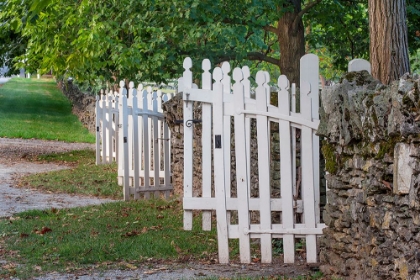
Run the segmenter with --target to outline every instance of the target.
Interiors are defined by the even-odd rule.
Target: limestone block
[[[394,161],[393,192],[396,194],[408,194],[410,190],[411,182],[412,180],[413,170],[410,166],[410,145],[405,143],[397,143],[394,149]]]

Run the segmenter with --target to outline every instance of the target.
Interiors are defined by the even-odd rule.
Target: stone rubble
[[[324,220],[327,226],[321,239],[321,269],[324,274],[344,279],[420,279],[420,147],[420,105],[419,76],[406,75],[389,86],[382,85],[365,71],[348,73],[337,86],[322,91],[321,125],[317,133],[324,138],[322,149],[326,162],[328,192]]]

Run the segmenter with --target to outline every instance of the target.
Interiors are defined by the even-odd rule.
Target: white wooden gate
[[[152,193],[156,197],[162,194],[168,197],[172,189],[170,165],[171,158],[170,143],[170,133],[161,108],[162,103],[171,98],[172,94],[164,94],[160,91],[153,92],[151,87],[144,89],[141,83],[136,90],[133,82],[130,81],[128,95],[124,81],[120,81],[120,92],[112,94],[108,93],[103,98],[101,103],[97,96],[97,122],[97,158],[96,163],[108,163],[114,160],[118,162],[118,183],[123,186],[124,200],[129,200],[132,196],[135,200],[143,197],[147,199]]]
[[[101,90],[101,95],[96,96],[95,112],[96,116],[96,164],[103,164],[110,163],[117,160],[118,156],[118,134],[119,112],[118,97],[117,92]]]
[[[229,75],[230,67],[228,63],[224,63],[221,68],[216,67],[211,75],[209,71],[211,67],[209,60],[203,60],[202,89],[193,88],[191,71],[192,63],[190,58],[185,59],[183,76],[180,80],[179,91],[183,91],[184,109],[184,229],[192,230],[193,210],[202,210],[203,230],[210,230],[212,210],[216,211],[219,258],[220,263],[229,263],[229,239],[239,239],[240,259],[242,263],[251,263],[251,238],[260,238],[261,262],[272,263],[273,238],[283,238],[284,263],[293,263],[295,259],[295,238],[305,239],[307,263],[317,262],[318,253],[316,236],[321,234],[325,225],[320,222],[319,197],[319,140],[315,133],[319,124],[318,111],[318,58],[314,55],[307,55],[301,58],[301,73],[300,112],[296,113],[295,85],[290,90],[288,79],[283,75],[278,78],[278,106],[270,105],[270,78],[267,72],[260,71],[256,76],[256,98],[251,98],[248,67],[233,69],[233,83]],[[202,110],[202,183],[200,196],[193,196],[193,144],[194,126],[188,121],[194,119],[193,114],[195,101],[201,102]],[[256,124],[258,141],[258,197],[251,196],[251,124],[252,118]],[[270,174],[271,152],[270,123],[278,123],[280,136],[280,174]],[[271,179],[272,175],[280,175],[281,186],[279,195],[274,197],[271,191]],[[231,143],[234,143],[235,167],[235,177],[231,177]],[[251,224],[250,211],[259,212],[259,224]],[[300,135],[300,158],[296,153],[296,136],[298,130]],[[236,182],[236,197],[231,196],[231,181]],[[280,223],[273,223],[272,215],[281,213]],[[300,159],[301,177],[297,176],[296,159]],[[237,221],[233,221],[232,216],[237,212]],[[233,134],[231,128],[232,117],[234,121]]]

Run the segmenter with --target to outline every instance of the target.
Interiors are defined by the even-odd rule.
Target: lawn
[[[61,93],[53,79],[35,79],[13,78],[0,88],[0,128],[0,137],[33,139],[58,140],[68,142],[78,142],[95,143],[95,136],[87,131],[71,111],[72,107],[70,101]]]

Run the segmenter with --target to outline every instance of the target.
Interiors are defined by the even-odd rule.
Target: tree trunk
[[[285,13],[278,21],[278,40],[280,51],[280,60],[279,65],[281,73],[287,76],[290,82],[299,85],[300,79],[300,59],[305,53],[304,27],[301,16],[297,16],[301,9],[300,5],[295,8],[294,12]]]
[[[407,32],[406,13],[406,0],[369,0],[368,4],[369,14],[370,44],[370,56],[372,75],[384,84],[389,84],[391,81],[399,79],[402,75],[410,71],[410,66],[408,48]]]

